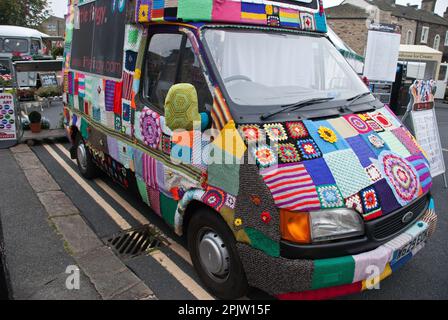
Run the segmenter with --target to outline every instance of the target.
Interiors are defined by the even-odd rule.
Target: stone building
[[[48,35],[58,37],[63,37],[65,33],[65,26],[66,22],[64,18],[60,18],[55,16],[51,16],[40,25],[39,30]]]
[[[340,5],[326,9],[327,17],[329,26],[352,48],[360,55],[364,55],[367,42],[368,25],[373,22],[398,24],[401,28],[401,44],[424,45],[434,48],[439,51],[443,52],[443,60],[448,60],[448,18],[448,8],[443,17],[437,15],[434,11],[437,0],[422,0],[421,10],[417,5],[408,5],[406,6],[395,4],[395,0],[345,0]]]

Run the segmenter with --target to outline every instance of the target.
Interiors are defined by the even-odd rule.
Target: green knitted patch
[[[88,139],[89,135],[87,130],[89,126],[88,122],[83,118],[81,120],[81,124],[80,129],[82,137],[86,140]]]
[[[246,228],[244,229],[248,236],[251,242],[252,247],[265,252],[267,255],[275,257],[279,257],[280,255],[280,248],[279,243],[278,243],[264,235],[264,234],[257,230],[252,228]]]
[[[163,219],[169,224],[169,225],[174,226],[175,222],[175,214],[178,206],[178,202],[170,198],[169,198],[162,193],[160,193],[160,206]]]
[[[129,31],[128,38],[128,43],[131,45],[135,45],[137,43],[139,34],[139,30],[137,29],[132,29]]]
[[[355,262],[352,256],[346,256],[346,257],[326,259],[316,260],[314,262],[314,271],[312,285],[312,289],[317,289],[341,285],[350,284],[352,283],[354,276],[355,266]]]
[[[143,201],[148,205],[150,205],[146,184],[142,178],[136,177],[137,185],[138,189]]]

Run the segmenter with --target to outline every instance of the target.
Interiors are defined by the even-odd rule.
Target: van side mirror
[[[193,85],[186,83],[181,83],[172,86],[167,95],[165,103],[165,113],[166,125],[173,131],[180,129],[189,131],[193,130],[193,123],[202,121],[198,109],[198,98],[196,89]]]

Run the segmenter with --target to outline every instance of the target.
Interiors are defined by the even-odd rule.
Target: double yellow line
[[[55,150],[50,145],[44,145],[45,149],[55,160],[75,181],[97,203],[122,230],[127,230],[132,228],[130,224],[91,187],[80,175],[77,171],[73,170]],[[197,299],[202,300],[214,300],[214,298],[178,266],[167,256],[162,251],[154,251],[151,255],[154,259]],[[147,219],[139,211],[112,189],[102,180],[97,179],[93,182],[118,203],[137,221],[143,225],[150,225],[153,227]],[[169,248],[177,254],[191,266],[192,264],[188,251],[179,244],[163,234],[162,236],[169,242]],[[55,145],[68,159],[72,159],[67,149],[60,144]]]

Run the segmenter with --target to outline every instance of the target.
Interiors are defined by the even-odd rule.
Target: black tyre
[[[191,257],[194,266],[201,280],[214,296],[226,300],[237,299],[246,295],[248,290],[248,282],[236,246],[236,241],[233,234],[227,225],[219,215],[219,214],[206,208],[200,208],[193,216],[189,222],[188,227],[188,244]]]
[[[95,179],[98,175],[98,170],[99,170],[93,161],[92,156],[89,150],[85,145],[83,140],[78,134],[76,142],[76,153],[77,157],[76,158],[79,170],[83,177],[87,179]]]

